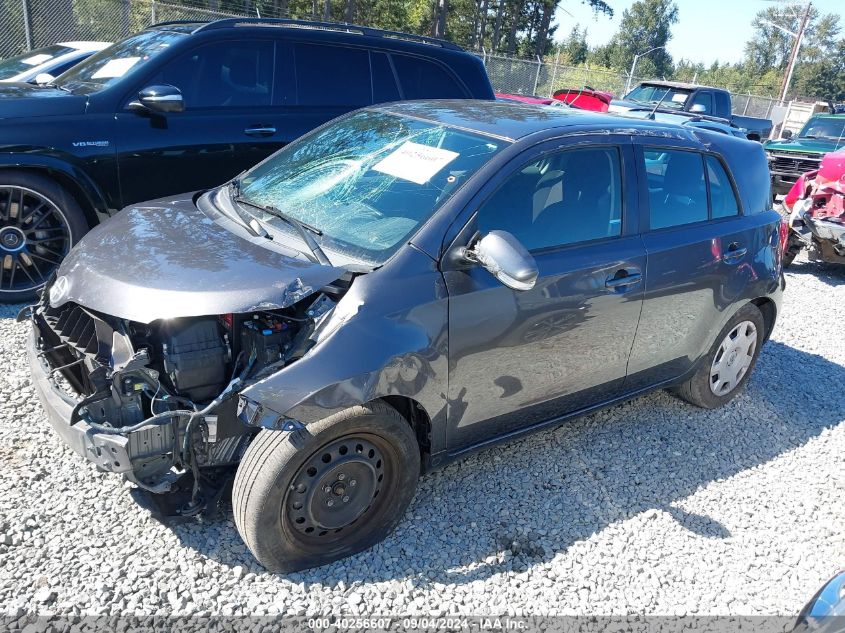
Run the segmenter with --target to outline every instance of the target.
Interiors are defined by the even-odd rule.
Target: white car
[[[32,82],[40,75],[45,74],[56,77],[93,54],[110,46],[111,42],[89,41],[62,42],[40,48],[6,59],[0,60],[0,82]]]

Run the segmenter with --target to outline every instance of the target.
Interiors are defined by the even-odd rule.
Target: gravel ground
[[[537,614],[794,614],[829,576],[845,565],[845,422],[845,341],[841,321],[845,292],[845,270],[798,261],[789,274],[783,314],[745,392],[722,411],[702,411],[660,392],[531,437],[487,451],[424,478],[408,514],[395,533],[370,551],[321,569],[290,575],[267,574],[255,563],[237,535],[231,517],[164,527],[133,503],[119,477],[99,473],[64,446],[50,428],[29,383],[23,349],[27,326],[13,322],[16,307],[0,308],[0,352],[5,369],[0,384],[0,613],[109,614]]]

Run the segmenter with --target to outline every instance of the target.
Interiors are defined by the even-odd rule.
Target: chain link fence
[[[117,41],[154,23],[175,20],[210,20],[218,18],[244,16],[283,17],[279,0],[253,0],[247,3],[251,10],[239,12],[207,8],[221,5],[220,0],[209,0],[203,4],[155,0],[0,0],[0,58],[5,58],[60,41],[85,40]],[[491,55],[484,52],[478,54],[483,59],[492,83],[497,92],[531,95],[552,95],[557,89],[588,87],[618,95],[624,94],[627,88],[649,78],[642,77],[628,78],[627,74],[608,70],[566,66],[555,62],[549,63],[539,59],[520,59]],[[733,94],[734,113],[768,118],[778,102],[771,97]]]
[[[245,16],[282,17],[280,11],[273,9],[273,2],[263,12],[258,4],[250,13],[215,10],[191,4],[180,4],[155,0],[0,0],[0,58],[7,58],[33,49],[63,41],[86,40],[117,41],[154,23],[175,20],[211,20],[219,18]]]
[[[626,73],[602,69],[592,69],[586,65],[577,67],[567,66],[554,62],[548,63],[539,59],[531,60],[512,58],[492,55],[482,52],[479,56],[484,62],[492,83],[497,92],[551,97],[555,91],[566,88],[576,88],[589,87],[596,90],[609,92],[615,95],[625,94],[629,88],[654,78],[636,76],[629,78]],[[733,93],[732,98],[734,114],[758,117],[769,118],[774,108],[784,104],[772,97]],[[715,86],[724,88],[730,90],[729,86]]]

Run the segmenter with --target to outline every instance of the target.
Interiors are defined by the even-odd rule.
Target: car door
[[[756,238],[743,218],[733,182],[719,157],[668,140],[656,146],[653,139],[636,139],[635,146],[642,196],[641,208],[649,210],[642,217],[643,242],[647,253],[646,282],[640,323],[631,354],[626,389],[638,389],[676,378],[692,369],[700,354],[707,349],[727,318],[729,309],[742,295],[755,273],[749,262]]]
[[[118,160],[122,198],[125,204],[218,185],[258,162],[281,146],[284,138],[278,131],[279,119],[286,96],[274,79],[282,70],[276,59],[274,39],[222,39],[202,44],[176,57],[139,83],[125,99],[116,115]],[[162,84],[175,85],[183,94],[185,111],[164,115],[133,111],[128,106],[145,86]]]
[[[637,231],[635,177],[628,138],[592,139],[564,146],[559,141],[542,146],[523,157],[504,179],[483,189],[467,212],[472,214],[454,244],[464,246],[477,231],[482,235],[492,230],[508,230],[531,252],[540,274],[532,290],[518,291],[507,288],[480,266],[443,269],[449,297],[449,379],[448,446],[454,451],[525,428],[620,395],[640,311],[646,255]]]
[[[297,136],[317,127],[330,120],[356,109],[373,104],[373,73],[382,70],[386,74],[389,70],[386,54],[360,47],[309,41],[290,41],[290,53],[295,70],[296,105],[286,133],[290,134],[298,132]]]

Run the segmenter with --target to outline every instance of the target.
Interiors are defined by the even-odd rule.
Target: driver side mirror
[[[793,134],[791,130],[785,129],[781,132],[781,138],[786,140],[790,140],[793,136]]]
[[[506,286],[515,290],[529,290],[534,287],[538,274],[538,269],[535,260],[520,242],[511,234],[505,231],[493,230],[480,239],[475,245],[465,250],[464,257],[469,261],[478,263]]]
[[[689,111],[692,113],[700,114],[702,113],[706,113],[706,109],[705,105],[698,103],[700,104],[695,104],[691,106]]]
[[[184,111],[184,101],[180,90],[174,86],[168,85],[156,85],[149,86],[140,91],[138,95],[138,100],[129,104],[130,109],[137,110],[146,110],[158,114],[178,113]]]

